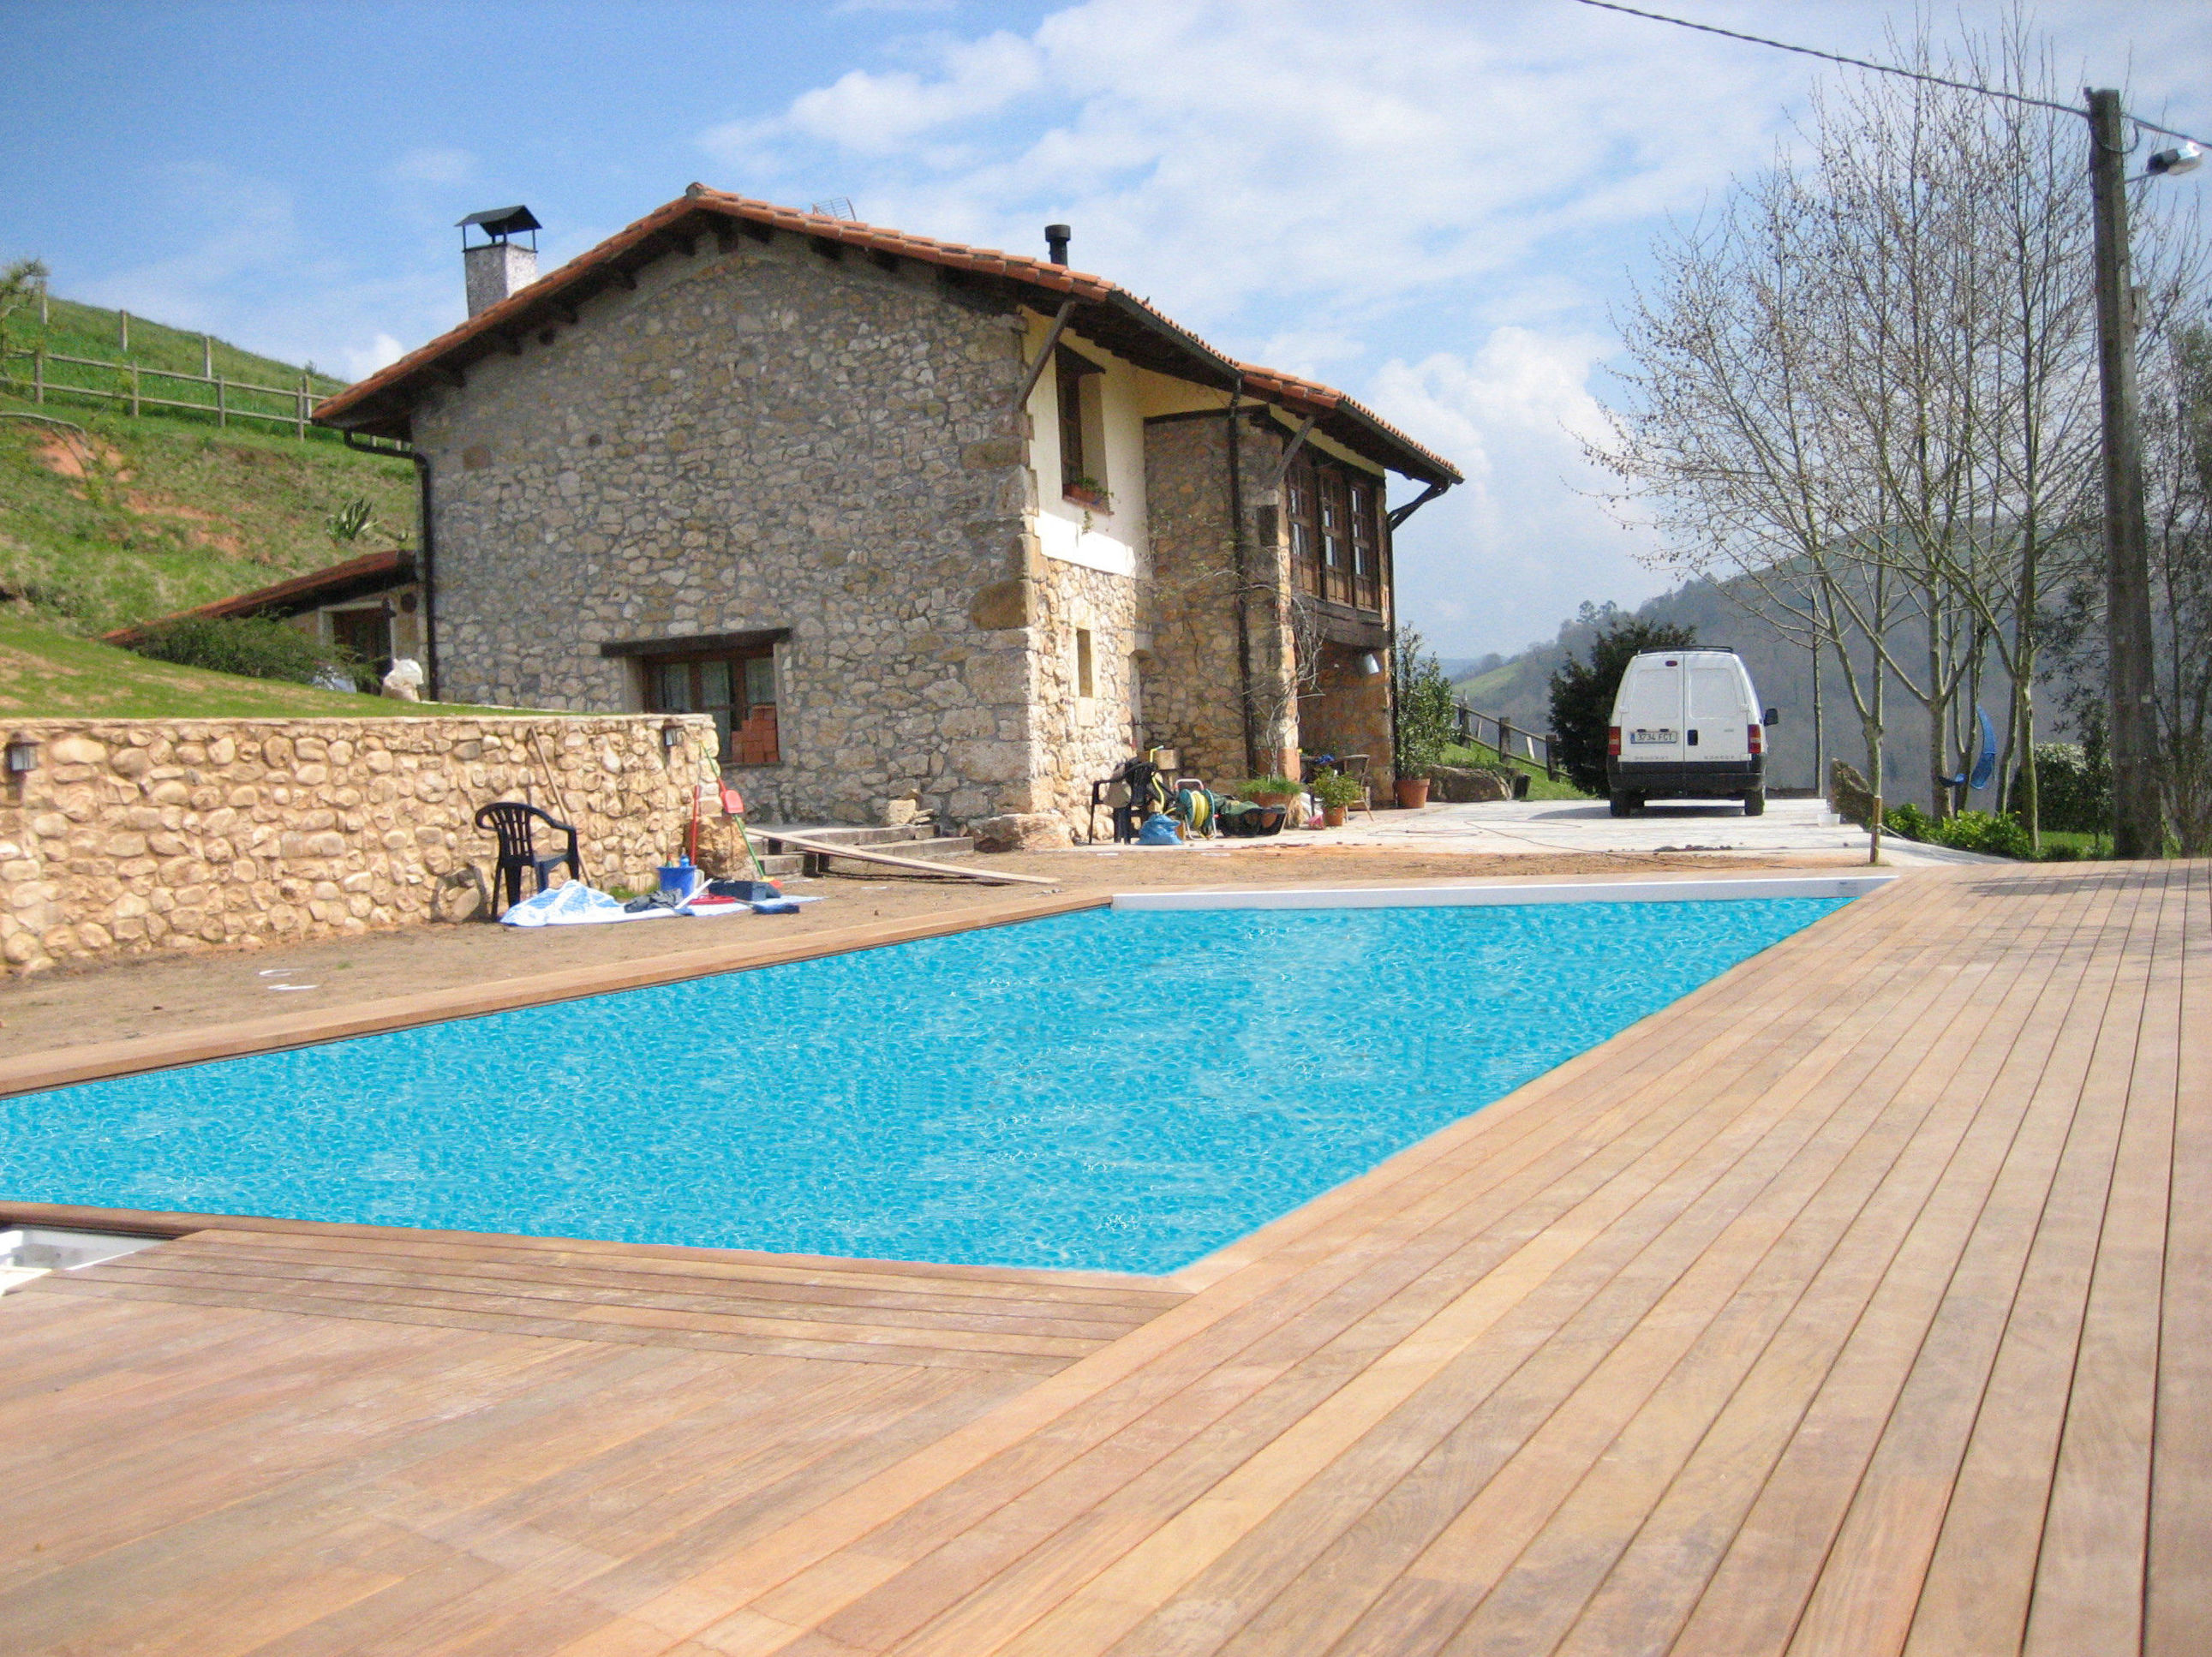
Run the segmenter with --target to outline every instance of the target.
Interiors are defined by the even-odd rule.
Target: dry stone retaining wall
[[[596,885],[651,883],[653,868],[682,842],[695,784],[714,780],[712,722],[701,716],[65,721],[16,723],[4,733],[40,744],[37,768],[0,784],[0,957],[17,974],[67,960],[213,945],[289,942],[483,913],[495,860],[495,841],[471,820],[495,799],[525,798],[577,825],[586,875]],[[672,724],[683,732],[673,748],[662,737]]]

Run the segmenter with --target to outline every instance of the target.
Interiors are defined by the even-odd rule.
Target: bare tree
[[[1695,226],[1673,230],[1657,250],[1660,278],[1630,303],[1622,326],[1630,360],[1611,437],[1591,451],[1656,515],[1667,543],[1650,561],[1720,581],[1789,638],[1831,652],[1867,740],[1869,768],[1879,786],[1884,686],[1891,681],[1928,711],[1929,804],[1942,814],[1978,739],[1974,712],[1990,677],[2008,680],[2005,756],[2025,771],[2019,804],[2032,826],[2039,622],[2050,598],[2080,582],[2096,555],[2097,410],[2084,124],[2067,114],[1920,82],[1866,74],[1815,96],[1800,142]],[[1923,35],[1891,46],[1906,65],[2049,99],[2061,90],[2046,51],[2016,12],[1996,33],[1941,52]],[[2147,287],[2171,299],[2202,288],[2195,238],[2149,226],[2142,250]]]

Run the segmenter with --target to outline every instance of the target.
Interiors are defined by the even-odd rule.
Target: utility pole
[[[2124,176],[2126,153],[2120,94],[2116,89],[2094,89],[2088,92],[2096,306],[2102,402],[2109,702],[2115,855],[2124,859],[2158,856],[2163,849],[2164,827],[2156,772],[2157,733],[2153,679],[2154,645],[2148,564],[2144,483],[2128,210]]]

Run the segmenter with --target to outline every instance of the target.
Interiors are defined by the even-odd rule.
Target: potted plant
[[[1364,787],[1359,781],[1334,770],[1322,770],[1308,786],[1308,789],[1321,806],[1324,828],[1343,827],[1348,807],[1363,800]]]
[[[1400,628],[1395,640],[1392,661],[1394,702],[1394,766],[1395,800],[1401,809],[1415,809],[1426,804],[1430,788],[1429,769],[1439,764],[1456,733],[1456,712],[1450,684],[1438,661],[1425,651],[1419,635],[1411,628]]]
[[[1232,795],[1263,805],[1280,805],[1287,810],[1294,804],[1304,786],[1295,780],[1279,774],[1245,780],[1231,786],[1229,791]]]
[[[1064,498],[1089,508],[1103,512],[1111,510],[1111,494],[1102,482],[1087,475],[1078,475],[1064,480]]]

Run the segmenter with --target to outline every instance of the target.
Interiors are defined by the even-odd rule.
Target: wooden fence
[[[1464,744],[1481,744],[1493,748],[1503,759],[1524,759],[1544,768],[1547,777],[1554,780],[1559,775],[1553,735],[1536,733],[1515,727],[1507,718],[1481,713],[1463,703],[1454,703],[1457,738]]]
[[[100,399],[126,405],[134,418],[144,409],[185,410],[213,416],[220,428],[234,420],[263,422],[292,428],[297,438],[306,439],[315,408],[331,394],[316,393],[304,371],[295,386],[273,387],[229,379],[211,370],[199,374],[149,367],[138,364],[53,353],[38,346],[28,349],[8,349],[0,355],[0,382],[43,404],[52,396]],[[143,390],[147,379],[210,387],[212,401],[156,396]],[[55,379],[51,370],[56,365],[104,370],[118,382],[105,387]],[[240,404],[240,397],[271,398],[289,406],[273,410]],[[11,366],[18,361],[28,364],[28,377],[19,376]]]

